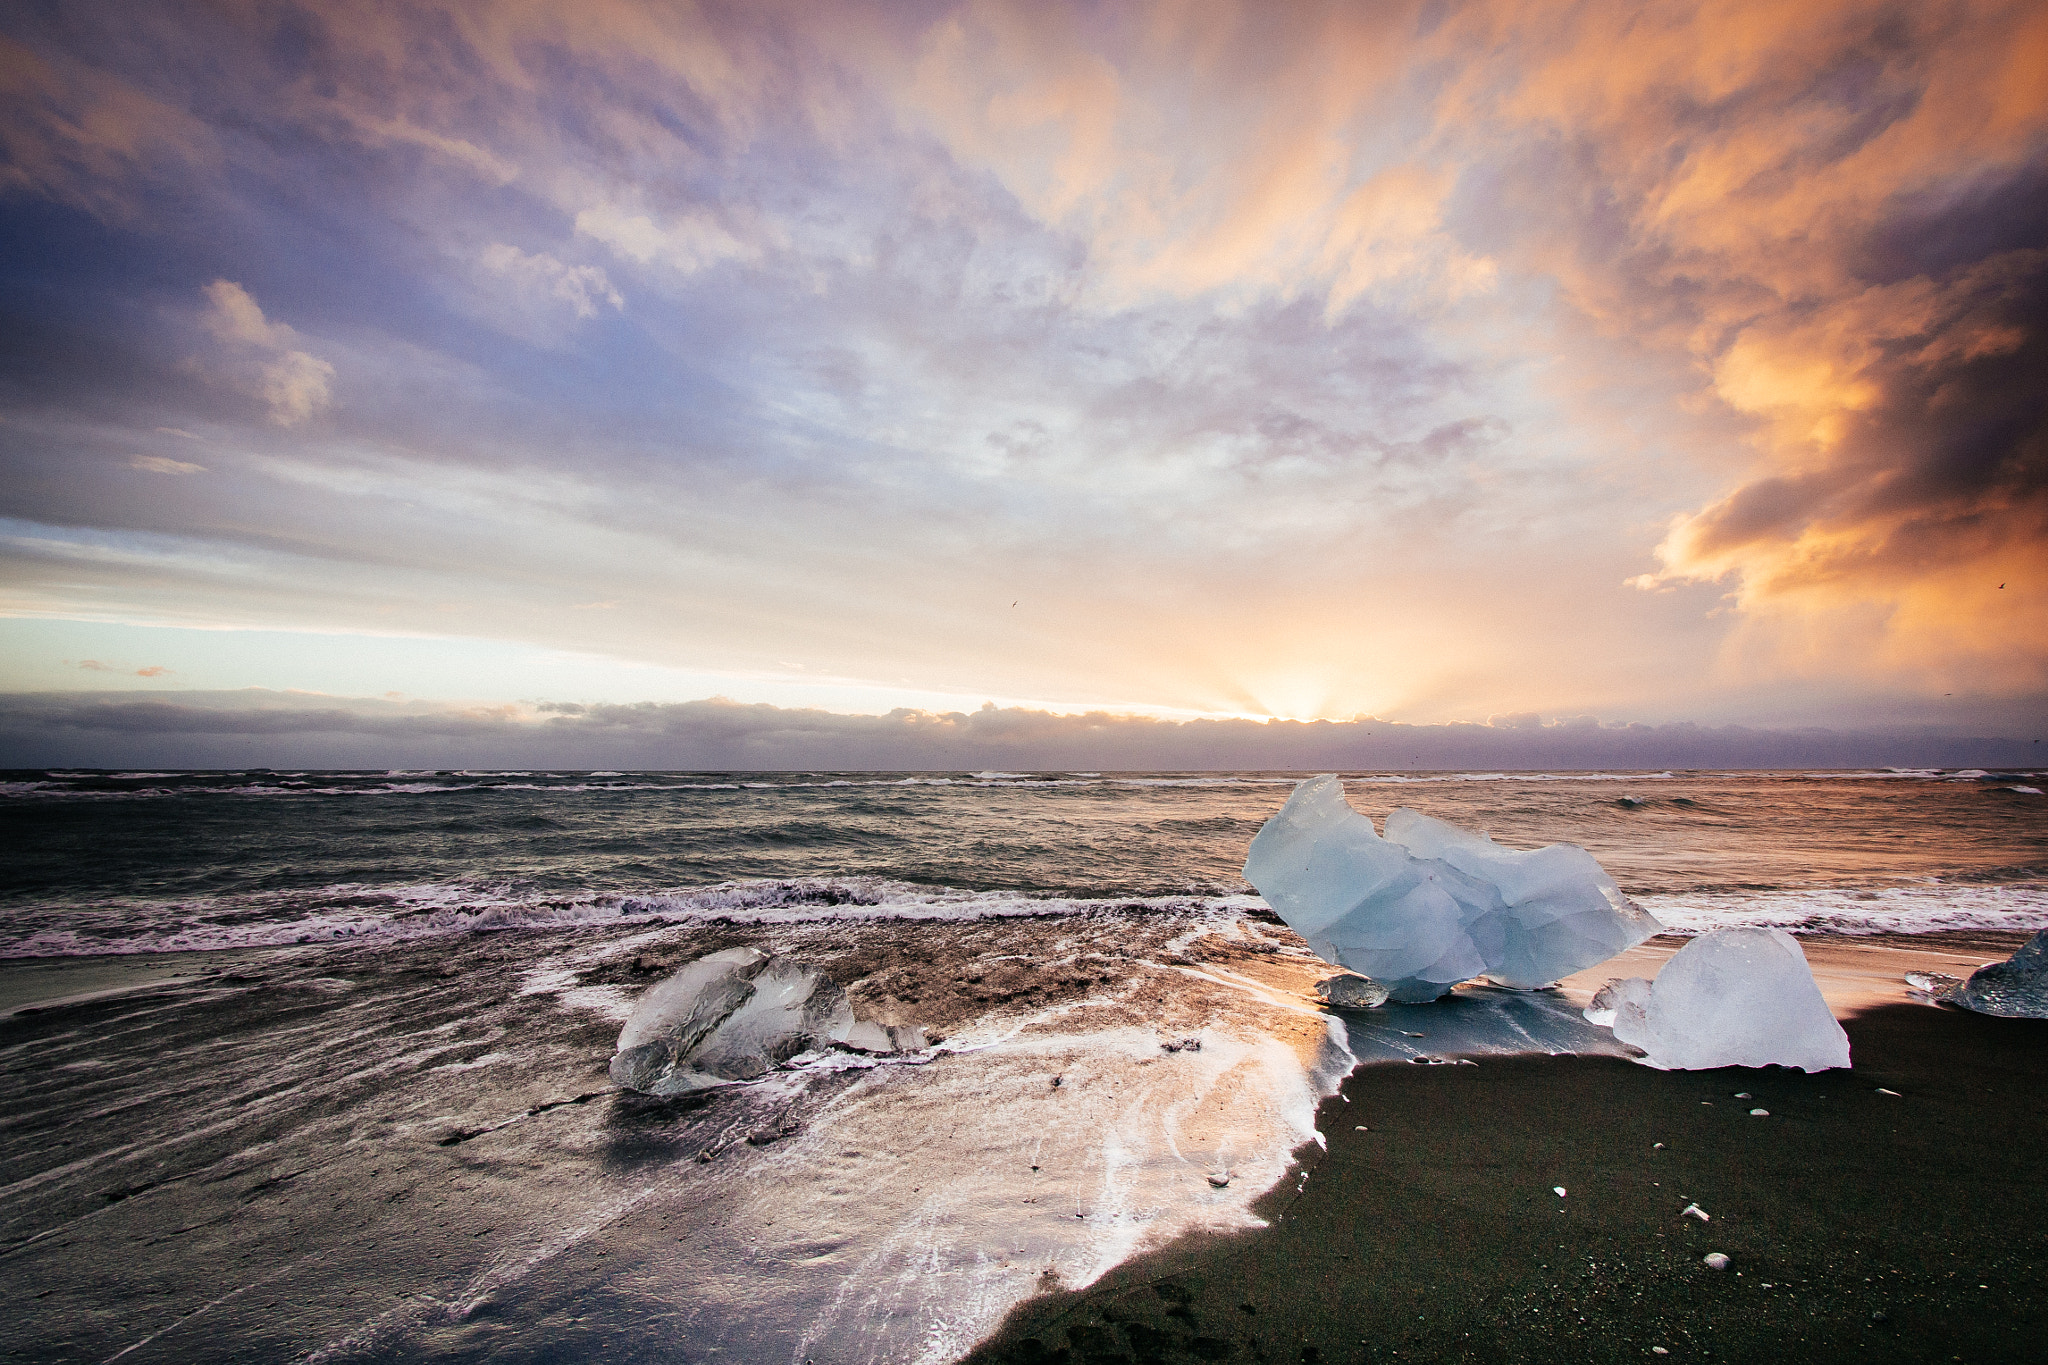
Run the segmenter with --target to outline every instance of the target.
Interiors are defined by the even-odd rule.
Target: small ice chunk
[[[2003,1017],[2048,1018],[2048,928],[2035,934],[2007,960],[1983,965],[1950,994],[1937,993],[1937,997],[1979,1013]]]
[[[1707,1253],[1701,1260],[1708,1268],[1719,1271],[1728,1269],[1731,1263],[1730,1258],[1724,1253],[1716,1251]]]
[[[1659,1069],[1706,1069],[1722,1067],[1782,1065],[1812,1072],[1850,1065],[1849,1041],[1824,1000],[1798,942],[1780,929],[1728,929],[1699,935],[1670,959],[1654,982],[1636,977],[1612,984],[1615,1039],[1643,1050],[1642,1062]]]
[[[1385,1005],[1391,993],[1387,986],[1368,977],[1350,973],[1344,973],[1318,981],[1315,988],[1319,997],[1336,1008],[1371,1009]]]
[[[872,1021],[860,1021],[851,1025],[844,1037],[838,1040],[853,1050],[881,1054],[920,1051],[928,1045],[922,1027],[886,1025]]]
[[[1623,983],[1622,978],[1611,978],[1595,992],[1588,1006],[1582,1013],[1588,1021],[1598,1026],[1612,1028],[1616,1016],[1617,990]]]
[[[620,1085],[654,1095],[674,1095],[757,1078],[795,1055],[845,1038],[855,1021],[845,992],[821,971],[791,959],[748,948],[735,948],[697,959],[646,992],[624,1026],[608,1070]]]
[[[1459,982],[1483,975],[1514,989],[1538,989],[1637,944],[1664,927],[1629,900],[1589,854],[1572,844],[1519,851],[1411,810],[1397,809],[1387,816],[1385,837],[1350,807],[1334,774],[1305,780],[1252,840],[1243,873],[1274,909],[1321,957],[1386,986],[1393,1004],[1438,999]]]

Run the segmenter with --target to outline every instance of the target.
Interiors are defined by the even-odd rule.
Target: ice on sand
[[[1933,973],[1907,974],[1907,983],[1932,994],[1936,999],[1989,1015],[2026,1018],[2048,1018],[2048,930],[2041,930],[2005,961],[1986,964],[1964,979]]]
[[[1727,929],[1698,935],[1665,964],[1654,982],[1639,977],[1610,982],[1595,997],[1585,1015],[1596,1022],[1610,1010],[1615,1038],[1643,1051],[1642,1062],[1660,1069],[1706,1069],[1727,1066],[1787,1066],[1813,1072],[1850,1065],[1849,1039],[1826,1005],[1799,943],[1781,929]]]
[[[1561,844],[1528,851],[1503,848],[1489,838],[1402,808],[1387,816],[1385,838],[1346,802],[1339,779],[1327,774],[1300,784],[1280,812],[1267,821],[1253,840],[1243,873],[1279,915],[1323,958],[1385,985],[1396,1004],[1436,999],[1467,978],[1486,976],[1499,985],[1532,990],[1611,957],[1661,930],[1663,926],[1627,899],[1592,857],[1578,846]]]
[[[654,1095],[673,1095],[757,1078],[797,1054],[847,1039],[856,1021],[845,991],[816,968],[751,948],[734,948],[697,959],[646,992],[624,1026],[608,1071],[619,1084]]]

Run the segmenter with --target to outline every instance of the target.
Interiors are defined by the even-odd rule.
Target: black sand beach
[[[1329,1150],[1305,1149],[1301,1174],[1266,1199],[1267,1230],[1195,1237],[1123,1265],[1083,1292],[1054,1294],[1021,1304],[971,1362],[1514,1360],[2020,1361],[2044,1358],[2040,1270],[2048,1264],[2048,1175],[2040,1163],[2048,1103],[2048,1024],[1900,1003],[1846,1020],[1856,1067],[1812,1076],[1773,1069],[1665,1073],[1613,1058],[1528,1057],[1457,1067],[1372,1066],[1357,1071],[1318,1116]],[[1711,1250],[1732,1258],[1725,1272],[1701,1264]],[[1696,1202],[1711,1222],[1680,1214]]]

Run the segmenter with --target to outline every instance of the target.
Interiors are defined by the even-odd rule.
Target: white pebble
[[[1725,1254],[1717,1251],[1708,1253],[1702,1258],[1703,1262],[1708,1268],[1719,1271],[1728,1269],[1731,1263],[1729,1257]]]
[[[1769,1116],[1769,1111],[1762,1108],[1754,1108],[1749,1111],[1751,1116]]]
[[[1567,1193],[1566,1187],[1556,1186],[1553,1189],[1555,1194],[1560,1197],[1565,1197]]]

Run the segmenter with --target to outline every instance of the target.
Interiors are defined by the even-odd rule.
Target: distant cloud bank
[[[1488,724],[1409,725],[1373,719],[1330,721],[1172,720],[1106,713],[1064,714],[989,705],[973,712],[896,711],[866,716],[710,699],[679,703],[447,705],[248,691],[153,694],[49,693],[0,695],[0,766],[337,767],[520,767],[712,770],[1274,770],[1673,769],[2021,766],[2048,762],[2035,736],[1975,737],[1930,733],[1600,723],[1589,716],[1545,724],[1532,715],[1500,716]]]

